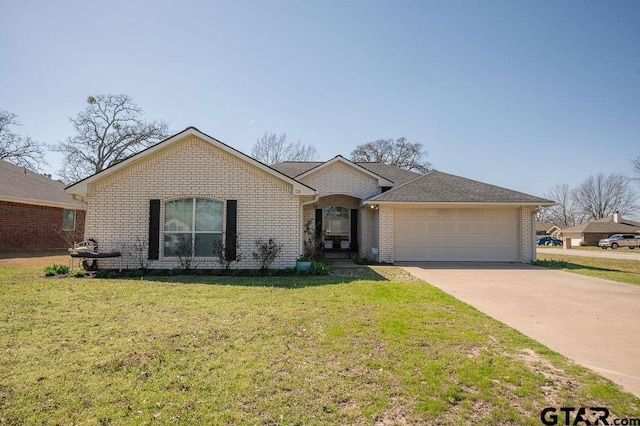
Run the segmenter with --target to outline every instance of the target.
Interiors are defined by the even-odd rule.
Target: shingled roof
[[[561,229],[562,233],[607,233],[611,234],[620,233],[636,233],[640,232],[640,223],[622,218],[619,223],[613,221],[613,216],[608,217],[588,222],[575,226]]]
[[[438,171],[431,171],[419,177],[372,198],[367,202],[403,202],[410,203],[414,202],[449,203],[494,203],[554,205],[553,201],[511,190]]]
[[[402,184],[421,176],[421,174],[405,170],[395,166],[376,162],[354,162],[355,164],[392,182],[396,185]],[[274,164],[270,167],[292,178],[294,178],[325,163],[323,162],[290,162],[289,161]]]
[[[75,199],[63,191],[65,187],[63,183],[24,168],[2,160],[0,160],[0,181],[3,183],[0,186],[0,200],[18,203],[40,205],[73,209],[86,209],[86,203]]]
[[[303,162],[285,161],[287,162],[282,162],[271,165],[270,167],[292,178],[294,178],[299,175],[312,169],[324,163],[325,162]]]
[[[536,232],[542,232],[546,233],[550,231],[551,229],[555,227],[555,228],[560,229],[560,228],[553,224],[549,222],[536,220],[535,223],[536,228]]]

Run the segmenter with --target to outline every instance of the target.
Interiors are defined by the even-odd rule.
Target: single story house
[[[84,234],[84,227],[86,204],[82,201],[74,198],[65,192],[63,183],[0,159],[0,230],[0,252],[57,249],[64,249],[72,246],[73,242],[81,240]]]
[[[535,259],[535,213],[537,208],[553,205],[552,201],[437,171],[421,174],[378,163],[355,163],[339,155],[326,162],[285,162],[270,167],[199,131],[193,126],[123,161],[68,187],[65,191],[88,202],[85,237],[95,237],[102,247],[130,245],[142,239],[148,241],[149,268],[175,267],[178,262],[177,241],[190,241],[201,267],[214,267],[213,243],[237,237],[237,250],[242,251],[242,260],[235,267],[249,269],[258,267],[252,256],[255,240],[272,238],[283,247],[273,267],[290,267],[303,252],[305,222],[323,231],[325,243],[334,249],[347,249],[357,256],[370,258],[384,262],[409,261],[486,261],[529,262]]]
[[[562,238],[571,238],[572,245],[582,245],[597,246],[600,239],[607,238],[614,234],[635,234],[640,233],[640,222],[624,219],[617,213],[613,215],[600,219],[591,221],[575,226],[562,229],[561,234]]]
[[[555,238],[559,238],[561,230],[559,227],[549,222],[544,221],[540,221],[536,220],[536,235],[541,236],[551,236]]]

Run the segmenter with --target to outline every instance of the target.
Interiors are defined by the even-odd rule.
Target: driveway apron
[[[640,396],[640,286],[621,283],[523,264],[495,263],[472,263],[409,262],[396,264],[412,274],[545,345],[551,349],[607,377],[635,395]]]

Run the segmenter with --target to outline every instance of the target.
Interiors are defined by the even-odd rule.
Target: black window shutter
[[[351,252],[358,252],[358,209],[351,209],[351,237],[350,248]]]
[[[322,216],[323,210],[320,208],[315,210],[315,225],[316,235],[320,236],[322,233],[323,226],[322,221]]]
[[[148,256],[149,260],[159,260],[159,249],[160,227],[160,199],[150,199],[149,218],[149,225],[148,248]]]
[[[235,260],[237,257],[236,246],[237,248],[237,200],[227,200],[226,219],[226,239],[225,243],[226,247],[226,254],[230,260]]]

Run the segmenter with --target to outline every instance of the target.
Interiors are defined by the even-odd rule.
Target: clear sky
[[[16,131],[46,144],[61,141],[74,133],[69,119],[85,108],[87,95],[110,93],[130,95],[145,112],[146,119],[164,119],[176,133],[191,125],[247,154],[263,132],[286,133],[290,140],[316,145],[323,161],[340,154],[347,157],[356,145],[377,139],[405,137],[426,147],[435,169],[540,196],[557,183],[576,184],[594,172],[633,174],[630,159],[640,155],[640,0],[585,1],[455,1],[259,0],[253,1],[94,1],[4,0],[0,2],[0,109],[18,114],[23,126]],[[49,173],[60,168],[60,158],[51,153]]]

